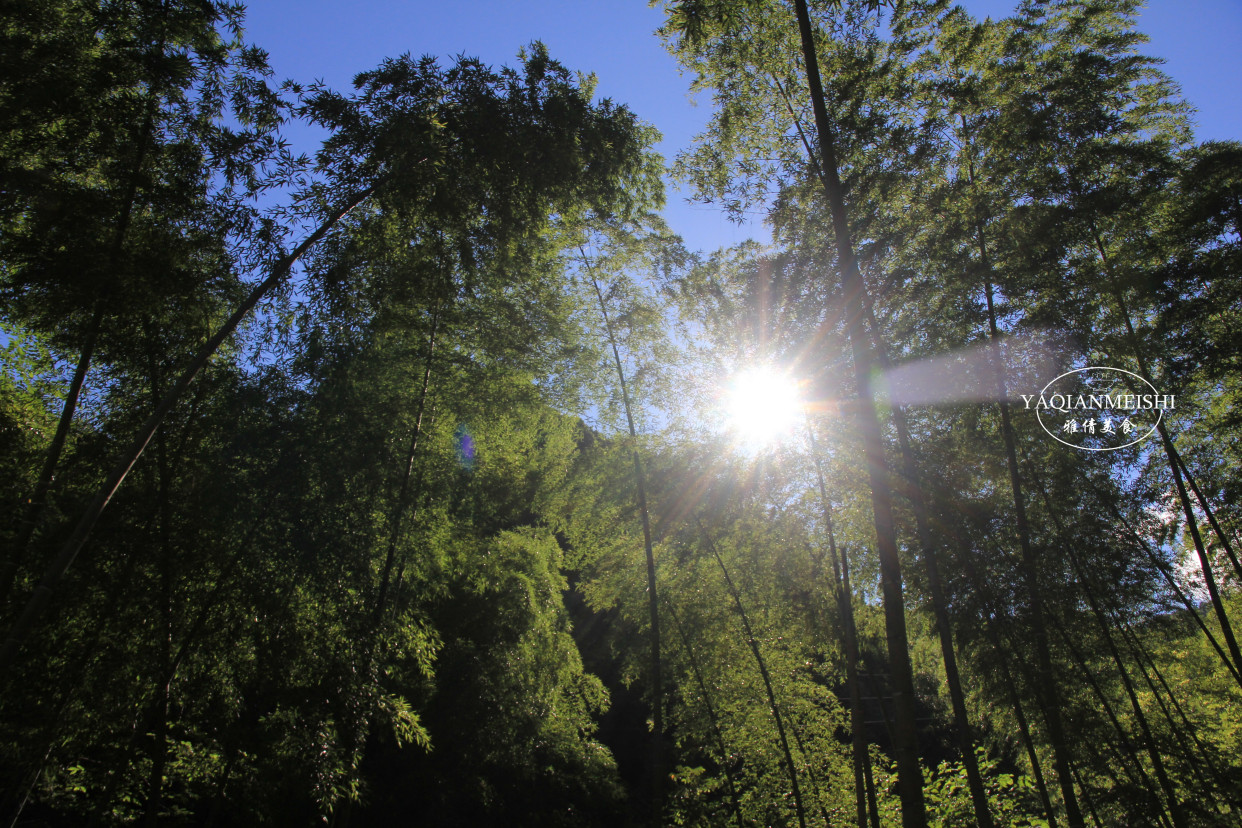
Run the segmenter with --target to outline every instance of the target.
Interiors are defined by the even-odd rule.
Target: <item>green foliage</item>
[[[1032,828],[1047,828],[1048,820],[1033,816],[1039,808],[1033,781],[1029,775],[1002,772],[998,761],[979,750],[978,760],[982,774],[988,782],[988,796],[993,815],[999,825]],[[930,771],[925,789],[929,813],[929,824],[939,826],[968,826],[974,824],[974,813],[970,803],[964,769],[958,762],[943,761]]]
[[[32,487],[41,448],[56,426],[51,408],[63,395],[63,384],[52,353],[34,334],[18,329],[3,329],[0,333],[7,341],[0,352],[0,442],[4,447],[0,452],[0,478],[3,482],[5,503],[18,503]],[[2,536],[6,537],[17,528],[7,522],[18,517],[14,509],[6,517]]]
[[[932,377],[933,393],[902,409],[915,480],[893,479],[919,742],[928,825],[976,825],[937,624],[949,624],[989,812],[998,826],[1068,823],[1067,787],[1099,824],[1235,825],[1242,802],[1242,681],[1231,672],[1227,621],[1239,618],[1238,289],[1240,148],[1233,141],[1194,145],[1175,86],[1141,53],[1132,1],[1025,2],[1012,18],[981,23],[945,3],[820,2],[810,9],[867,319],[850,321],[792,3],[666,2],[665,43],[716,104],[706,132],[677,158],[674,174],[728,211],[767,209],[775,242],[694,255],[653,214],[663,199],[653,130],[532,44],[514,69],[400,56],[359,75],[352,91],[270,84],[261,51],[241,44],[241,8],[221,3],[21,2],[1,24],[0,157],[0,492],[9,504],[0,524],[13,589],[0,606],[6,636],[117,457],[171,389],[178,389],[36,624],[0,681],[0,775],[6,815],[47,823],[565,825],[671,825],[857,825],[859,804],[887,826],[903,819],[893,747],[892,617],[884,611],[869,469],[859,440],[851,331],[862,330],[878,361]],[[980,357],[994,340],[1005,357],[1010,400],[1041,368],[1110,364],[1144,374],[1179,402],[1163,421],[1207,505],[1181,506],[1169,453],[1156,439],[1128,451],[1077,454],[1049,440],[1013,402],[1009,429]],[[730,373],[758,361],[799,377],[811,435],[747,454],[721,430],[718,390]],[[277,132],[291,118],[328,133],[314,159],[293,157]],[[897,460],[899,384],[888,374],[882,440]],[[1199,527],[1222,609],[1211,607],[1190,522]],[[1071,739],[1057,745],[1043,705],[1053,691]],[[938,558],[945,605],[938,614],[927,551]],[[913,486],[925,493],[928,537],[921,537]],[[861,748],[854,754],[850,700],[857,691]],[[965,392],[934,371],[959,364]],[[1017,499],[1006,449],[1012,449],[1025,496]]]

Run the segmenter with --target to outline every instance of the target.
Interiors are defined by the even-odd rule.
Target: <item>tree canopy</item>
[[[659,38],[714,104],[706,130],[667,165],[653,150],[657,131],[533,42],[505,69],[466,58],[396,56],[357,76],[351,90],[274,79],[261,49],[245,44],[243,7],[212,0],[21,2],[0,30],[0,492],[0,795],[5,825],[441,825],[1210,826],[1242,824],[1242,553],[1238,436],[1242,143],[1196,141],[1176,85],[1143,50],[1135,0],[1025,0],[1009,18],[982,21],[937,0],[667,0]],[[764,211],[772,242],[693,252],[660,219],[665,172],[723,211]],[[283,136],[293,125],[312,125],[323,138],[314,155],[295,155]]]

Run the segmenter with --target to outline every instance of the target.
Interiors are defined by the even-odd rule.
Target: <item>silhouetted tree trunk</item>
[[[1046,625],[1042,591],[1038,579],[1038,559],[1032,542],[1016,448],[1016,436],[1013,428],[999,348],[1000,336],[994,302],[993,270],[982,222],[976,219],[975,226],[977,247],[984,278],[984,294],[987,312],[989,341],[1001,422],[1001,430],[1012,493],[1016,531],[1021,552],[1021,570],[1031,617],[1037,661],[1037,691],[1046,720],[1068,824],[1073,828],[1084,828],[1085,824],[1075,794],[1061,712],[1061,704],[1054,679]],[[967,169],[973,185],[973,162]]]
[[[54,434],[34,489],[28,501],[18,535],[0,576],[0,610],[6,606],[28,546],[39,524],[77,408],[85,381],[91,366],[101,330],[110,291],[105,286],[100,296],[96,298],[85,336]],[[155,113],[158,102],[154,90],[148,90],[149,100],[146,116],[135,143],[136,153],[122,200],[105,268],[109,278],[117,278],[139,187],[139,177],[152,141]],[[162,52],[164,43],[162,36],[155,49]]]
[[[1183,474],[1187,483],[1191,489],[1230,561],[1237,579],[1242,582],[1242,566],[1228,536],[1218,522],[1214,511],[1198,486],[1194,477],[1170,440],[1169,447],[1172,458]]]
[[[1242,674],[1242,654],[1220,595],[1211,563],[1186,488],[1176,450],[1162,417],[1156,427],[1177,492],[1187,529],[1194,545],[1211,602],[1221,627],[1222,636],[1239,674]],[[1112,265],[1094,222],[1087,221],[1108,280],[1114,286],[1110,292],[1117,305],[1117,311],[1122,318],[1128,343],[1143,380],[1154,388],[1153,377],[1133,325],[1128,307],[1120,290],[1115,287],[1116,283]],[[1242,567],[1238,569],[1242,576]]]
[[[1196,606],[1181,588],[1160,553],[1152,548],[1136,529],[1129,522],[1115,505],[1110,503],[1110,508],[1114,516],[1126,530],[1128,534],[1139,546],[1153,566],[1160,572],[1167,584],[1185,608],[1187,613],[1215,650],[1223,665],[1230,673],[1242,689],[1242,675],[1238,671],[1233,662],[1204,622]]]
[[[171,693],[173,646],[173,587],[171,523],[172,518],[170,497],[171,471],[166,432],[162,430],[156,440],[156,465],[158,554],[157,567],[159,582],[158,609],[158,656],[159,666],[150,709],[153,721],[151,731],[151,766],[148,781],[148,797],[144,807],[144,822],[153,828],[158,825],[162,805],[164,776],[167,763],[168,722]],[[154,338],[148,333],[148,354],[152,401],[155,406],[161,397],[161,377],[154,353]]]
[[[587,257],[582,253],[583,264],[589,269],[591,283],[597,298],[614,361],[620,387],[630,440],[631,454],[634,469],[638,508],[642,526],[646,564],[650,629],[653,731],[650,739],[649,792],[651,798],[652,822],[654,826],[662,825],[664,778],[662,667],[661,663],[659,613],[653,545],[645,486],[645,477],[639,452],[631,402],[616,338],[604,298]]]
[[[260,301],[287,278],[294,264],[357,206],[367,199],[374,190],[374,185],[351,197],[343,207],[329,216],[297,248],[273,262],[269,276],[255,288],[220,328],[200,349],[174,385],[166,392],[156,409],[142,426],[136,438],[114,466],[56,556],[48,565],[41,580],[0,646],[0,671],[9,670],[19,649],[44,613],[59,582],[78,555],[103,512],[169,413],[223,342],[230,337],[242,321]]]
[[[390,582],[405,513],[409,510],[410,484],[422,430],[422,424],[434,359],[440,310],[438,305],[433,311],[423,374],[415,411],[413,432],[402,469],[401,479],[390,520],[390,529],[384,564],[371,620],[371,636],[378,633],[386,607]]]
[[[1009,648],[1004,646],[992,620],[996,616],[992,599],[973,563],[972,554],[964,540],[959,538],[961,555],[966,573],[983,605],[984,614],[982,621],[984,631],[1001,666],[1001,677],[1015,717],[1032,770],[1038,792],[1051,828],[1057,828],[1056,816],[1042,770],[1041,763],[1035,749],[1031,731],[1009,663]]]
[[[1196,768],[1196,772],[1202,776],[1205,768],[1216,784],[1216,795],[1236,814],[1239,803],[1237,794],[1217,762],[1210,754],[1159,668],[1155,660],[1143,645],[1138,635],[1123,619],[1119,619],[1121,631],[1133,658],[1152,694],[1161,708],[1179,745],[1184,747],[1186,740],[1179,734],[1184,734],[1195,748],[1199,758],[1193,760],[1187,750],[1184,754],[1188,763]],[[1180,724],[1175,723],[1152,679],[1153,674],[1177,713]]]
[[[847,208],[839,178],[834,134],[827,112],[813,33],[806,0],[794,0],[802,51],[815,120],[825,193],[829,203],[840,271],[858,396],[858,416],[868,470],[880,568],[890,666],[892,670],[895,718],[894,749],[896,756],[904,828],[926,828],[926,816],[918,745],[913,678],[906,627],[901,567],[898,557],[889,472],[871,382],[873,364],[863,322],[863,285],[852,246]]]
[[[1152,803],[1162,823],[1172,825],[1168,817],[1166,806],[1154,793],[1158,786],[1149,776],[1128,735],[1106,694],[1091,670],[1084,655],[1070,634],[1053,618],[1053,625],[1068,648],[1076,665],[1099,701],[1117,737],[1116,743],[1108,739],[1110,745],[1122,760],[1122,768],[1129,774],[1138,789],[1153,793]],[[1130,773],[1131,768],[1137,773],[1137,777]],[[1125,765],[1125,759],[1129,760],[1130,766]]]
[[[800,828],[806,828],[806,815],[796,767],[788,742],[785,726],[774,692],[769,672],[758,645],[739,594],[723,561],[710,537],[700,522],[699,529],[705,543],[721,569],[728,590],[741,619],[746,640],[760,673],[766,692],[769,708],[775,722],[790,781]]]
[[[739,828],[744,828],[742,820],[740,801],[728,751],[716,711],[711,701],[707,686],[685,630],[671,604],[666,599],[665,606],[686,650],[688,659],[708,717],[720,756],[721,766],[725,774],[734,816]]]
[[[1095,805],[1093,796],[1091,795],[1090,790],[1084,783],[1079,772],[1074,767],[1073,771],[1075,780],[1085,802],[1096,828],[1103,828],[1103,824],[1101,820]]]
[[[849,585],[848,553],[836,545],[831,503],[827,494],[824,474],[812,427],[808,420],[807,429],[809,447],[814,462],[831,564],[833,569],[833,591],[841,626],[842,648],[845,654],[847,686],[850,698],[851,746],[854,772],[857,821],[859,828],[866,828],[868,817],[865,769],[870,760],[865,734],[865,727],[858,671],[858,647],[851,589]]]
[[[931,534],[926,499],[909,437],[908,419],[903,406],[895,405],[891,411],[902,459],[901,488],[910,501],[915,516],[916,530],[923,559],[953,714],[955,734],[962,763],[967,775],[968,787],[978,828],[991,828],[994,824],[975,752],[975,741],[966,708],[953,640],[951,622],[938,560],[938,552]],[[864,304],[880,364],[886,372],[893,367],[886,338],[880,327],[870,300],[864,294]]]

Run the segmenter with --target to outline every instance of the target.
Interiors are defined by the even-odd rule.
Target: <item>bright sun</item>
[[[802,405],[796,383],[782,372],[769,368],[752,368],[735,375],[729,384],[724,401],[729,426],[739,443],[745,448],[756,451],[774,443],[797,427],[802,413]]]

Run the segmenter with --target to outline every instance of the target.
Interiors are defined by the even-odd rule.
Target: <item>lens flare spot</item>
[[[455,431],[456,454],[459,465],[466,469],[472,469],[475,461],[475,442],[466,425],[462,424]]]

